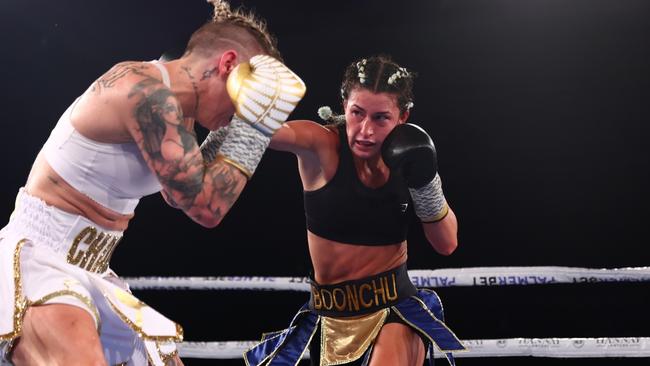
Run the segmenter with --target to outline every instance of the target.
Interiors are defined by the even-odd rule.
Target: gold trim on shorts
[[[48,304],[48,301],[52,299],[57,297],[70,296],[75,298],[83,303],[92,312],[95,319],[95,323],[97,324],[97,332],[100,333],[102,325],[98,310],[94,304],[91,299],[77,292],[68,289],[66,290],[62,290],[47,294],[36,301],[30,302],[29,306],[33,306],[44,305]],[[64,304],[75,306],[70,304],[64,303],[60,304]],[[50,303],[53,304],[59,304],[59,303]]]
[[[173,361],[173,360],[178,354],[178,349],[176,349],[170,353],[166,354],[161,351],[160,346],[160,342],[155,342],[156,348],[158,355],[165,365],[167,365],[169,361]],[[175,365],[176,363],[175,362],[171,365]],[[146,347],[145,350],[146,352]]]
[[[143,339],[146,340],[158,342],[172,342],[177,343],[182,342],[183,338],[183,329],[179,324],[174,322],[176,329],[176,335],[172,336],[152,336],[145,333],[140,326],[136,324],[132,321],[123,313],[107,298],[107,302],[113,311],[119,316],[121,320],[131,328],[135,333]],[[143,302],[137,299],[139,306],[148,306]]]
[[[383,325],[390,311],[386,308],[371,314],[352,318],[333,318],[325,316],[321,317],[321,345],[320,366],[337,365],[354,361],[360,358],[374,341]]]
[[[0,341],[13,341],[21,332],[24,315],[30,303],[24,298],[22,291],[22,286],[20,264],[20,255],[22,247],[27,241],[27,239],[21,239],[16,245],[14,252],[14,261],[13,265],[14,277],[14,315],[13,319],[14,323],[13,331],[9,333],[0,336]]]
[[[394,305],[391,310],[395,312],[403,321],[421,334],[425,336],[436,348],[436,349],[445,354],[451,352],[464,352],[469,350],[466,348],[463,350],[447,350],[441,349],[438,345],[426,332],[416,325],[406,319]],[[421,299],[413,295],[412,299],[417,301],[422,308],[426,311],[433,320],[447,329],[452,335],[458,339],[458,337],[454,334],[452,330],[448,328],[446,324],[435,316]],[[434,291],[430,291],[433,292],[437,297],[437,295]]]
[[[281,347],[278,347],[274,352],[269,355],[268,355],[260,362],[256,365],[262,365],[266,363],[271,358],[275,356]],[[246,366],[251,366],[246,356],[247,351],[251,349],[249,349],[245,352],[244,352],[243,356]],[[267,341],[271,339],[276,338],[282,335],[283,334],[279,333],[275,335],[264,340],[265,341]]]
[[[261,363],[260,364],[268,363],[270,364],[274,359],[277,354],[281,349],[281,347],[279,347]],[[316,325],[312,331],[312,332],[307,342],[308,346],[311,342],[318,329],[318,326]],[[307,346],[302,350],[301,354],[294,366],[298,366],[298,365],[302,359],[302,358],[309,347]],[[250,366],[247,359],[245,357],[246,366]],[[317,319],[317,324],[320,319],[320,317],[318,321]],[[280,335],[279,333],[278,336]]]
[[[276,332],[266,332],[262,334],[262,342],[264,342],[282,335],[283,331],[278,331]],[[265,357],[262,361],[257,364],[261,365],[266,364],[274,358],[281,349],[283,347],[276,347],[275,351]],[[309,340],[308,345],[310,343],[315,333],[318,328],[318,323],[322,317],[319,316],[316,322],[316,325],[313,330]],[[243,358],[245,362],[246,366],[251,366],[247,358],[247,352],[251,349],[257,346],[256,344],[243,353]],[[302,314],[312,312],[308,308],[299,312],[293,317],[296,318]],[[301,358],[302,358],[308,347],[305,347],[302,353]],[[276,333],[278,333],[272,336],[265,338],[266,335]],[[295,366],[297,366],[300,361],[299,357],[298,362]]]

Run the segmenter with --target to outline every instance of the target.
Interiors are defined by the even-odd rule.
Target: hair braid
[[[341,96],[344,100],[348,98],[352,90],[356,88],[361,88],[369,90],[375,93],[379,93],[384,92],[393,94],[396,96],[399,109],[403,113],[409,110],[413,105],[413,82],[415,73],[402,67],[393,61],[389,56],[380,55],[361,59],[352,63],[346,68],[343,79],[341,89]]]
[[[207,0],[214,8],[212,22],[221,24],[232,25],[245,29],[253,36],[266,53],[273,57],[282,61],[282,58],[277,47],[277,40],[272,36],[268,30],[266,22],[258,17],[250,11],[246,11],[240,7],[232,10],[230,4],[223,0]]]

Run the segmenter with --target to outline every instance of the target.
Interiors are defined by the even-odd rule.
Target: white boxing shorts
[[[20,189],[16,201],[16,207],[8,223],[0,232],[0,364],[9,364],[9,354],[16,339],[20,337],[24,313],[28,307],[49,304],[68,304],[84,309],[94,319],[108,365],[162,365],[177,354],[176,343],[182,341],[182,328],[133,296],[128,287],[109,267],[110,258],[122,236],[122,232],[107,230],[81,216],[65,212],[49,205]]]

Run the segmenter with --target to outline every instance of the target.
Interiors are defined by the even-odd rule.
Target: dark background
[[[292,117],[317,119],[316,109],[323,104],[340,109],[339,84],[344,67],[355,58],[385,52],[403,65],[418,72],[415,106],[410,121],[421,124],[436,141],[446,197],[458,216],[460,247],[451,257],[440,257],[429,247],[414,220],[409,240],[409,267],[413,269],[548,265],[608,268],[649,265],[647,211],[650,206],[647,141],[650,137],[650,4],[645,0],[438,0],[434,1],[334,0],[327,1],[249,0],[242,2],[265,17],[277,37],[286,62],[308,84],[308,92]],[[211,6],[199,0],[142,0],[84,1],[4,0],[0,5],[2,112],[0,154],[4,171],[0,188],[0,216],[9,217],[17,188],[23,185],[33,160],[61,113],[92,81],[118,61],[155,59],[164,51],[182,44],[211,15]],[[310,268],[306,246],[301,188],[293,155],[269,151],[239,201],[217,229],[207,230],[193,223],[181,212],[167,207],[158,194],[143,199],[111,266],[123,276],[306,275]],[[650,336],[649,284],[610,284],[453,288],[440,289],[449,324],[460,338]],[[182,291],[137,291],[138,296],[184,326],[187,341],[253,340],[263,331],[283,329],[306,297],[306,293]],[[566,360],[521,358],[517,359],[461,359],[458,365],[524,364],[529,365],[646,365],[649,360]],[[243,361],[187,360],[186,365],[239,364]]]

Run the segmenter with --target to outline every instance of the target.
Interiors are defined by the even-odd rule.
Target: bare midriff
[[[50,166],[41,154],[38,155],[35,161],[26,184],[25,189],[27,193],[42,200],[47,204],[55,207],[67,212],[85,217],[106,229],[113,230],[124,231],[128,226],[129,221],[133,218],[134,214],[121,214],[105,207],[74,188],[60,177]]]
[[[390,245],[378,245],[380,246],[346,244],[326,239],[307,231],[309,249],[316,282],[320,284],[331,284],[363,278],[392,269],[406,262],[407,258],[407,246],[406,241]]]

